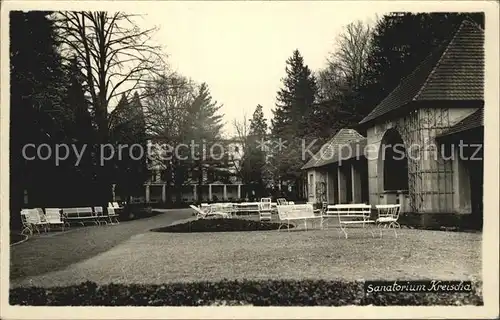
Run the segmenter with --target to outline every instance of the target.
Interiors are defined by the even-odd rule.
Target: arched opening
[[[403,141],[398,131],[394,129],[389,129],[385,134],[382,140],[381,145],[380,156],[382,157],[383,169],[383,187],[384,191],[408,190],[409,185],[408,180],[408,162],[406,149]]]

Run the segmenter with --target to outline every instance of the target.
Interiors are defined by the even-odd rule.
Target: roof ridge
[[[328,141],[321,145],[318,151],[312,155],[310,159],[300,168],[305,169],[313,168],[317,167],[320,162],[325,160],[324,157],[327,151],[332,157],[335,153],[334,145],[349,145],[353,143],[357,143],[361,141],[368,139],[362,135],[356,130],[352,128],[340,128]],[[348,133],[355,134],[355,136],[352,136]],[[342,140],[342,138],[347,138],[346,140]],[[342,132],[348,134],[341,134]]]
[[[430,79],[435,72],[438,67],[440,66],[443,59],[451,46],[455,41],[458,35],[464,26],[464,25],[466,21],[464,20],[463,20],[460,25],[455,32],[453,36],[446,46],[438,60],[432,69],[427,76],[425,80],[415,96],[412,99],[412,101],[416,101],[428,83]]]
[[[411,80],[411,77],[418,73],[422,68],[426,66],[426,63],[434,57],[434,54],[438,54],[442,49],[443,51],[442,47],[444,46],[444,42],[443,42],[429,52],[425,57],[410,73],[403,77],[401,79],[398,85],[387,94],[384,99],[383,98],[379,104],[379,105],[385,100],[388,98],[401,87],[407,84],[407,82]],[[376,106],[370,113],[361,120],[360,124],[364,123],[366,118],[369,118],[372,113],[376,110]],[[412,100],[415,98],[414,96]]]

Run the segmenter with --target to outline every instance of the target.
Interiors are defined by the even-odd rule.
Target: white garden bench
[[[49,223],[47,222],[44,214],[37,209],[21,209],[21,217],[23,225],[23,229],[21,233],[24,235],[27,231],[31,237],[32,234],[33,236],[33,232],[36,231],[40,234],[40,228],[43,228],[44,231],[47,232]]]
[[[209,214],[213,212],[216,213],[222,213],[226,214],[228,218],[231,218],[235,212],[234,205],[233,203],[213,203],[211,204],[210,204],[208,212]]]
[[[259,213],[260,209],[260,203],[258,202],[244,202],[236,205],[237,211],[240,212],[249,213],[247,214],[254,213]]]
[[[369,226],[369,230],[373,237],[375,236],[371,227],[375,224],[375,220],[370,219],[371,211],[371,206],[367,204],[338,204],[336,205],[328,205],[326,212],[321,215],[321,228],[325,227],[328,221],[337,218],[339,225],[340,229],[343,233],[346,239],[348,238],[346,228],[350,226],[357,226],[361,225],[364,229],[365,225]]]
[[[65,224],[69,225],[74,222],[81,224],[84,226],[86,222],[90,222],[94,224],[99,225],[99,219],[98,215],[94,213],[91,207],[81,207],[77,208],[63,208],[63,213]]]
[[[289,226],[291,221],[303,221],[305,229],[307,230],[307,221],[316,219],[322,217],[314,215],[314,209],[312,205],[308,204],[295,204],[291,205],[287,204],[285,205],[277,205],[278,214],[280,221],[286,221],[288,228],[289,232]],[[279,226],[278,231],[281,229],[282,225]]]
[[[397,236],[396,228],[400,228],[400,224],[396,221],[398,221],[401,208],[401,204],[388,204],[384,205],[375,205],[378,213],[378,217],[375,221],[380,230],[380,235],[382,238],[382,228],[393,228],[396,238]]]

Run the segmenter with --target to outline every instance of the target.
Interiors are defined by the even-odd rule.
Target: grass
[[[385,230],[383,238],[372,238],[369,231],[354,227],[349,234],[349,239],[340,238],[337,228],[324,230],[257,231],[251,232],[186,233],[163,233],[151,232],[139,233],[128,240],[118,244],[110,250],[61,270],[27,278],[11,281],[11,286],[62,286],[91,281],[101,284],[111,283],[158,284],[175,282],[210,281],[245,279],[255,280],[270,279],[311,279],[351,281],[361,279],[380,280],[413,279],[435,279],[448,280],[479,278],[481,273],[481,234],[404,229],[400,230],[397,239],[390,230]],[[75,251],[75,248],[66,248],[64,252]],[[63,257],[64,253],[58,252],[57,257]],[[154,220],[157,228],[160,220]],[[63,244],[58,249],[68,246]]]
[[[68,231],[62,232],[55,231],[48,234],[35,235],[25,242],[10,248],[10,280],[34,276],[63,269],[72,264],[91,258],[112,248],[127,240],[133,235],[146,232],[153,227],[170,223],[190,216],[192,210],[177,210],[144,219],[124,222],[117,225],[101,226],[92,226],[81,228],[72,228]]]

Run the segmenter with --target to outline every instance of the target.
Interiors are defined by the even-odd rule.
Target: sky
[[[299,50],[310,69],[314,71],[324,67],[329,53],[335,49],[336,38],[346,25],[359,19],[373,24],[377,15],[387,13],[383,5],[379,9],[361,4],[343,4],[337,1],[293,2],[203,2],[185,2],[162,2],[141,11],[146,16],[137,23],[142,27],[148,28],[154,25],[160,28],[155,37],[155,41],[162,45],[168,57],[167,61],[173,70],[199,83],[206,82],[210,89],[213,99],[223,105],[221,111],[224,115],[225,131],[228,135],[234,135],[233,119],[240,121],[245,117],[250,118],[257,104],[262,104],[266,119],[271,119],[276,100],[276,94],[282,85],[281,80],[285,75],[286,60],[290,57],[295,49]]]
[[[211,90],[212,97],[223,106],[220,112],[224,114],[225,130],[228,135],[234,135],[233,119],[241,121],[246,114],[249,119],[258,103],[263,106],[265,117],[269,120],[275,107],[277,91],[281,88],[281,80],[285,75],[286,61],[297,48],[311,70],[317,71],[325,66],[328,55],[334,50],[337,37],[349,23],[360,20],[373,24],[377,17],[393,11],[431,12],[436,11],[483,11],[485,5],[480,1],[357,1],[318,1],[179,1],[34,1],[10,0],[11,5],[19,9],[76,10],[91,10],[124,11],[143,15],[137,22],[141,30],[155,26],[160,30],[155,34],[154,41],[163,47],[171,69],[199,83],[206,82]]]

